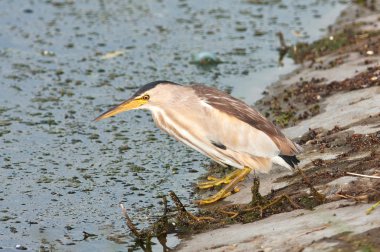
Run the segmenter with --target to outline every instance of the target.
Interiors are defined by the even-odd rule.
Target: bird
[[[217,193],[207,198],[196,201],[200,205],[211,204],[227,197],[236,191],[237,184],[245,179],[250,173],[257,172],[267,173],[274,163],[289,169],[295,168],[300,162],[296,155],[302,152],[302,147],[285,136],[280,129],[256,110],[242,101],[224,92],[212,87],[196,83],[186,85],[164,80],[158,80],[144,85],[140,88],[128,99],[105,112],[94,120],[98,121],[126,111],[139,109],[150,110],[155,124],[161,129],[181,142],[187,145],[225,167],[231,166],[237,169],[223,178],[208,177],[209,181],[198,183],[199,189],[205,189],[225,184]]]

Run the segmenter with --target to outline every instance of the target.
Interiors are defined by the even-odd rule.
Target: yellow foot
[[[211,188],[222,184],[229,184],[235,177],[239,175],[242,171],[241,169],[236,169],[238,170],[233,171],[223,178],[218,178],[210,176],[207,179],[210,181],[198,183],[198,188],[203,189]]]
[[[217,193],[214,195],[208,198],[197,201],[195,202],[201,205],[210,204],[227,197],[231,195],[233,192],[237,192],[240,190],[236,187],[235,187],[237,183],[241,181],[251,172],[251,168],[246,167],[243,169],[235,171],[227,176],[230,181],[226,186]],[[233,179],[231,179],[231,174],[233,177]]]
[[[222,188],[219,192],[212,196],[208,198],[196,201],[197,204],[201,205],[210,204],[215,202],[219,200],[227,197],[231,195],[231,192],[227,192],[223,189]]]

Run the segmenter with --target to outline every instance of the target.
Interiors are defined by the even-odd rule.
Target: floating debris
[[[209,52],[200,52],[200,53],[193,55],[192,56],[191,64],[204,65],[216,65],[222,63],[222,61],[217,57],[215,53]]]
[[[43,56],[54,57],[56,55],[53,51],[43,50],[41,52],[42,57]]]
[[[112,51],[105,54],[99,57],[103,60],[107,60],[110,59],[123,55],[125,52],[125,50],[115,50],[117,51]]]
[[[28,250],[27,247],[26,247],[22,245],[19,245],[19,244],[14,247],[18,250]]]

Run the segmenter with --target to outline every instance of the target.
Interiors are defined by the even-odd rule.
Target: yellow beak
[[[138,108],[139,107],[147,102],[146,100],[137,98],[132,98],[128,100],[127,100],[102,114],[94,120],[97,121],[99,121],[106,118],[113,116],[122,112],[127,111]]]

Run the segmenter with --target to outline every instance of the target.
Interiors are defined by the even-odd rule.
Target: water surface
[[[106,109],[127,98],[141,85],[160,78],[183,83],[195,82],[206,83],[223,89],[232,88],[232,94],[252,104],[268,84],[295,67],[288,58],[280,67],[276,49],[279,45],[276,33],[281,30],[289,44],[299,41],[311,41],[323,35],[328,24],[332,23],[346,4],[341,1],[303,0],[231,1],[227,0],[213,1],[162,0],[158,1],[101,1],[71,0],[22,1],[2,0],[0,6],[0,144],[0,247],[12,249],[19,244],[31,250],[42,248],[63,251],[123,251],[134,246],[133,238],[126,229],[118,204],[123,201],[134,221],[142,227],[152,222],[161,212],[161,197],[172,190],[191,208],[194,199],[193,184],[204,171],[204,166],[209,160],[156,129],[148,112],[136,111],[96,123],[92,120]],[[192,56],[200,52],[213,52],[224,62],[216,66],[202,67],[190,63]],[[169,241],[171,247],[178,242],[173,235]],[[83,231],[95,235],[83,240]]]

